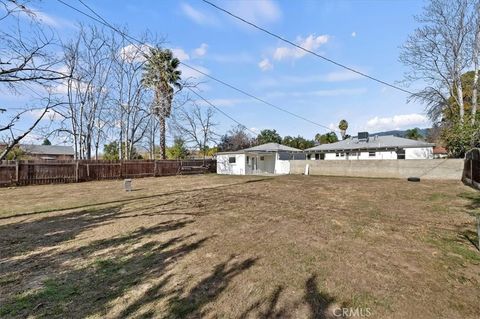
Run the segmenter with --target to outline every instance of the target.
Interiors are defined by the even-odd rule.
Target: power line
[[[364,77],[377,82],[384,85],[411,95],[419,95],[415,93],[380,79],[374,77],[341,63],[334,60],[326,57],[306,48],[291,41],[279,35],[241,17],[207,0],[200,0],[205,3],[225,13],[230,16],[263,32],[286,43],[291,45],[305,52],[313,55],[328,62]]]
[[[219,108],[209,101],[203,97],[197,92],[191,88],[188,88],[189,90],[202,100],[221,113],[236,123],[250,132],[253,133],[254,136],[258,134],[246,126],[235,119],[229,115]]]
[[[103,22],[101,22],[95,19],[95,20],[109,27],[115,31],[119,33],[125,38],[130,38],[141,44],[143,43],[137,39],[136,39],[121,31],[117,28],[113,26],[99,14],[83,1],[81,0],[77,0],[82,4]],[[241,123],[222,110],[206,99],[197,92],[188,86],[187,88],[198,97],[225,116],[247,130],[251,132],[255,135],[258,135],[254,131],[250,129],[245,125]],[[129,42],[133,45],[141,52],[140,48],[134,43],[131,41]],[[80,9],[76,11],[83,13]],[[63,1],[59,0],[59,1],[63,3]],[[70,7],[73,9],[73,7],[69,6]]]
[[[299,115],[281,107],[271,103],[235,86],[217,78],[190,65],[182,61],[180,63],[186,67],[206,77],[230,88],[262,103],[295,117],[325,129],[329,131],[334,131],[339,132],[338,130],[334,129],[311,120],[303,116]],[[99,14],[89,6],[82,0],[77,0],[81,3],[90,11],[94,14],[97,18],[69,4],[62,0],[57,0],[57,1],[70,8],[88,17],[93,20],[106,26],[117,32],[125,38],[141,52],[141,48],[140,48],[133,42],[136,42],[141,45],[143,45],[143,42],[113,26]]]

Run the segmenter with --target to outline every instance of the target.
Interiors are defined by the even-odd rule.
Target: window
[[[246,160],[247,165],[249,165],[249,155],[248,157],[247,155]]]
[[[229,163],[236,163],[236,157],[229,157]]]
[[[307,160],[310,160],[311,158],[311,154],[308,154],[307,156]]]
[[[315,160],[319,160],[320,158],[320,154],[315,154]]]
[[[264,161],[264,156],[260,156],[260,160],[263,161]]]
[[[369,152],[369,157],[375,157],[376,156],[376,152]]]
[[[336,157],[339,157],[340,155],[340,153],[336,153]]]

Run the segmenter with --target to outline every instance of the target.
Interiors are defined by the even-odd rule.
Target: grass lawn
[[[137,179],[133,181],[135,192],[122,192],[122,181],[110,181],[0,189],[0,317],[119,318],[268,318],[272,317],[311,318],[335,318],[343,307],[347,314],[373,318],[478,318],[480,311],[480,253],[472,243],[477,241],[474,215],[480,208],[480,194],[456,181],[426,181],[411,183],[403,180],[302,176],[261,177],[203,175]]]

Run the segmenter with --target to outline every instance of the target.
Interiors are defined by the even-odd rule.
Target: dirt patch
[[[121,181],[0,189],[0,238],[0,317],[21,317],[119,318],[126,317],[204,317],[253,318],[263,317],[319,318],[358,317],[381,318],[475,318],[480,311],[480,254],[472,244],[476,240],[473,214],[478,208],[480,194],[456,182],[429,181],[413,184],[402,180],[302,176],[252,177],[205,175],[138,179],[134,181],[135,192],[123,193]]]

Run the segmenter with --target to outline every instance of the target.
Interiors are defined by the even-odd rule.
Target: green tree
[[[342,139],[345,139],[346,137],[346,132],[348,128],[348,122],[344,119],[342,119],[339,123],[338,128],[339,128],[341,133]]]
[[[167,49],[162,49],[158,48],[151,48],[150,52],[144,67],[144,71],[142,81],[143,85],[154,90],[154,106],[153,110],[155,114],[159,118],[160,132],[160,154],[162,159],[166,159],[166,118],[170,118],[171,114],[173,97],[175,89],[180,90],[182,86],[180,83],[181,77],[181,72],[178,68],[180,63],[178,59],[174,57],[172,52]]]
[[[308,140],[300,136],[294,137],[289,136],[285,136],[282,141],[282,144],[285,145],[296,148],[301,149],[305,149],[313,147],[315,144],[313,140]]]
[[[43,141],[42,145],[52,145],[48,138],[45,138]]]
[[[338,138],[336,134],[333,132],[328,132],[330,133],[322,134],[317,133],[315,136],[315,141],[319,143],[320,144],[326,144],[338,142]]]
[[[189,154],[188,149],[187,149],[185,140],[180,137],[174,137],[174,142],[172,146],[167,148],[166,153],[168,159],[185,159],[188,155]]]
[[[119,154],[119,144],[116,140],[112,142],[104,145],[103,156],[101,157],[105,160],[118,160],[120,159]],[[132,159],[143,159],[143,157],[139,154],[135,148],[134,148],[132,152],[131,160]],[[126,147],[125,143],[122,143],[122,153],[126,153]]]
[[[405,137],[409,139],[416,140],[418,140],[423,139],[423,135],[420,132],[418,128],[412,128],[414,129],[410,129],[406,130]]]
[[[282,137],[277,133],[275,129],[272,130],[268,129],[263,129],[257,137],[257,144],[274,143],[279,143],[279,145],[282,141]]]

